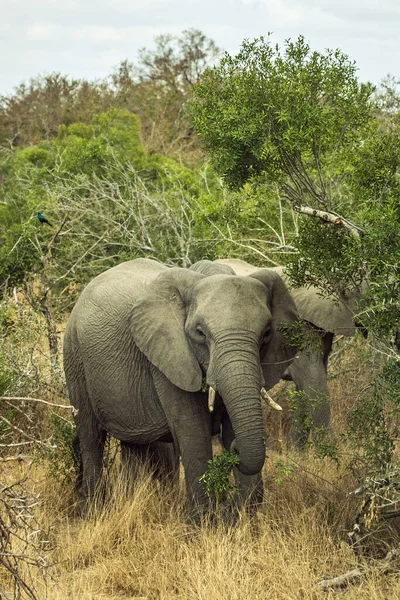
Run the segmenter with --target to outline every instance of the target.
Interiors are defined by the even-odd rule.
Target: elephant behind
[[[265,457],[264,433],[259,389],[277,382],[296,352],[279,330],[279,323],[292,324],[297,318],[295,305],[283,281],[276,273],[266,272],[249,277],[239,277],[226,274],[208,277],[184,268],[170,268],[149,259],[137,259],[120,264],[96,277],[83,291],[70,316],[64,337],[64,366],[70,402],[76,410],[75,418],[82,456],[83,475],[80,495],[82,510],[86,511],[100,477],[106,434],[114,435],[132,453],[152,452],[158,442],[174,442],[182,459],[189,502],[193,508],[206,502],[205,492],[200,481],[212,456],[212,435],[217,433],[224,421],[227,442],[231,450],[239,455],[238,469],[245,478],[261,472]],[[204,379],[210,387],[209,401],[202,389]],[[272,370],[268,365],[279,365]]]
[[[280,275],[286,283],[295,302],[299,317],[309,324],[311,336],[306,335],[310,340],[307,345],[285,371],[283,379],[295,382],[297,392],[303,392],[299,396],[296,418],[292,423],[290,434],[291,441],[300,448],[304,447],[309,434],[309,428],[306,417],[311,415],[315,427],[330,428],[330,407],[327,374],[328,357],[331,351],[334,335],[354,336],[356,329],[354,319],[357,303],[357,295],[354,294],[348,297],[342,296],[339,301],[332,297],[323,297],[318,289],[314,287],[304,288],[294,288],[290,286],[282,266],[270,269]],[[213,274],[230,272],[242,276],[253,275],[261,269],[239,259],[219,259],[214,262],[210,261],[200,261],[190,268],[209,275]]]

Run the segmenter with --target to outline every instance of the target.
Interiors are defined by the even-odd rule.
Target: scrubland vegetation
[[[339,52],[313,53],[302,38],[278,50],[266,40],[245,43],[237,57],[223,56],[214,43],[195,30],[176,38],[160,37],[154,52],[142,51],[135,64],[124,61],[105,82],[76,81],[57,73],[22,85],[0,103],[0,481],[0,597],[6,599],[228,598],[233,599],[355,598],[390,599],[399,597],[398,521],[400,514],[398,436],[400,385],[399,363],[400,265],[400,143],[399,96],[395,80],[386,79],[379,89],[357,80],[355,65]],[[142,256],[185,267],[200,259],[236,256],[262,266],[286,264],[295,285],[316,284],[324,294],[357,288],[364,291],[356,321],[369,336],[335,340],[329,371],[334,438],[312,443],[304,454],[287,448],[287,428],[295,396],[288,383],[280,383],[272,393],[285,408],[283,417],[266,409],[267,455],[263,476],[267,495],[260,509],[237,512],[223,503],[199,526],[188,521],[183,491],[153,481],[145,468],[135,484],[128,487],[119,467],[118,447],[112,440],[108,451],[106,503],[86,522],[75,517],[74,427],[63,379],[61,341],[68,314],[84,285],[100,272],[122,261]],[[322,589],[317,583],[357,568],[361,572],[336,589]],[[42,212],[52,225],[40,224],[36,212]]]

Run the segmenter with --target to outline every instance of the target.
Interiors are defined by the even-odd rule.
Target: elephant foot
[[[83,519],[94,519],[98,517],[103,510],[106,500],[106,490],[104,481],[101,480],[96,484],[94,492],[89,493],[84,489],[82,487],[79,491],[79,496],[77,501],[74,505],[74,515]]]
[[[95,504],[85,499],[80,499],[73,505],[73,514],[78,518],[85,520],[89,520],[93,519],[98,511]]]

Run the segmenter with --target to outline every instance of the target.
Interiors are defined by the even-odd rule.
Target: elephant
[[[305,332],[306,345],[284,372],[282,379],[293,381],[299,393],[295,417],[292,421],[290,432],[290,442],[300,449],[304,449],[309,437],[311,425],[319,429],[330,430],[330,407],[327,374],[328,358],[331,351],[334,335],[354,336],[356,331],[355,315],[357,308],[358,293],[348,294],[341,294],[339,301],[331,296],[322,296],[320,291],[314,287],[291,288],[283,267],[274,267],[272,270],[281,276],[287,285],[295,302],[299,317],[310,326],[309,333]],[[191,266],[193,270],[209,275],[234,273],[240,276],[250,276],[258,271],[259,267],[254,266],[240,259],[232,258],[213,261],[201,261]]]
[[[260,390],[277,382],[297,351],[279,325],[290,325],[298,320],[295,304],[280,276],[267,268],[247,277],[226,274],[209,277],[185,268],[169,267],[150,259],[138,258],[118,265],[95,277],[82,292],[71,313],[64,336],[64,367],[69,398],[74,410],[83,466],[79,505],[82,513],[86,515],[101,477],[103,453],[107,433],[122,441],[122,457],[148,454],[156,463],[160,455],[157,446],[162,442],[174,443],[182,460],[189,508],[193,515],[200,514],[209,503],[201,479],[212,456],[212,436],[218,433],[223,421],[226,446],[239,457],[238,470],[246,479],[260,472],[266,458]],[[209,386],[209,393],[202,391],[205,384]]]

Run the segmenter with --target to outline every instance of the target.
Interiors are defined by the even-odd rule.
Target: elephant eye
[[[205,334],[199,326],[197,327],[196,328],[196,335],[197,333],[200,337],[204,338],[205,336]]]
[[[263,343],[268,343],[271,337],[272,331],[272,327],[273,326],[269,325],[264,332],[263,337]]]

